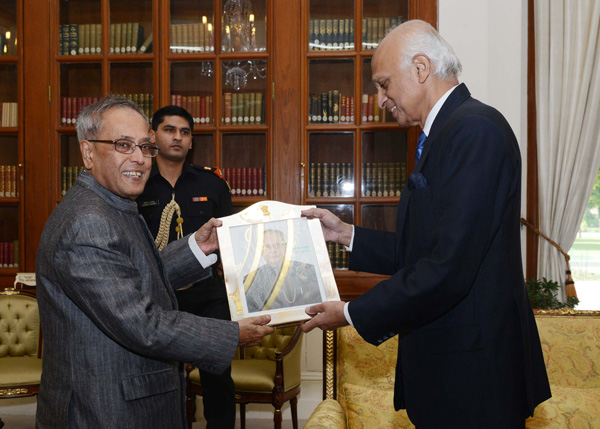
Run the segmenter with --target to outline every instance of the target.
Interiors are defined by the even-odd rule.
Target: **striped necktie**
[[[424,144],[427,138],[427,135],[422,131],[419,136],[418,138],[416,151],[415,158],[415,165],[417,164],[421,156],[423,150]]]

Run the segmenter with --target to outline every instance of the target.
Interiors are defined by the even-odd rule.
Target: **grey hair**
[[[402,49],[403,51],[402,66],[407,67],[411,65],[415,56],[421,54],[426,55],[430,60],[434,70],[434,75],[444,80],[459,76],[462,70],[462,66],[452,47],[444,40],[435,28],[425,21],[415,20],[409,22],[417,24],[416,29],[407,33]]]
[[[77,119],[77,123],[76,127],[77,133],[77,137],[79,141],[84,140],[96,139],[101,128],[105,113],[114,108],[129,108],[135,111],[141,115],[148,126],[148,119],[142,109],[134,102],[126,97],[114,95],[108,95],[107,97],[87,106],[83,108]]]

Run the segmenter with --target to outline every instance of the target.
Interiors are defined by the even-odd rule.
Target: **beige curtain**
[[[535,18],[536,82],[539,194],[539,229],[554,240],[566,251],[570,249],[576,237],[600,164],[600,0],[535,0],[534,13]],[[565,299],[564,289],[566,265],[564,258],[557,250],[544,240],[540,240],[540,249],[538,263],[538,278],[545,277],[556,281],[564,287],[559,297]]]

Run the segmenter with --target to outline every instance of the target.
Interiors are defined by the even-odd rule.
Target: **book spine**
[[[368,97],[367,121],[369,122],[373,122],[374,120],[374,104],[373,106],[374,101],[373,94],[369,94]]]
[[[362,122],[364,123],[368,122],[368,94],[363,94],[362,97]]]
[[[78,37],[79,31],[78,27],[80,27],[76,24],[69,24],[69,55],[77,55],[78,51]]]
[[[334,90],[333,92],[332,90],[332,103],[333,105],[332,109],[333,117],[332,119],[333,123],[339,123],[340,121],[340,94],[338,90]]]
[[[10,173],[11,193],[11,197],[14,198],[18,197],[17,186],[17,167],[16,165],[12,165],[11,167],[10,165]]]
[[[314,162],[309,163],[309,186],[308,190],[309,196],[315,197],[316,175],[316,166]]]
[[[89,25],[87,24],[83,24],[79,26],[78,41],[78,50],[77,54],[82,55],[86,54],[85,49],[86,46],[89,54],[89,47],[88,43],[89,37]]]
[[[323,173],[322,164],[320,163],[316,163],[315,184],[315,189],[314,193],[316,197],[320,197],[323,196],[323,181],[322,177]]]
[[[263,103],[263,94],[261,93],[256,93],[256,106],[257,106],[255,119],[255,123],[258,124],[264,124],[264,109],[265,107]]]
[[[70,43],[70,25],[68,24],[64,24],[66,25],[62,25],[62,31],[61,29],[62,37],[62,49],[61,54],[64,55],[69,55]]]
[[[242,109],[242,121],[244,125],[245,125],[249,124],[250,112],[250,94],[248,93],[244,93],[242,97],[243,108]]]
[[[9,196],[7,195],[6,194],[6,168],[4,165],[0,165],[0,198],[4,198]]]

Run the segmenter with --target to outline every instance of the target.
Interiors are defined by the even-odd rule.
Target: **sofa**
[[[346,428],[415,428],[404,410],[394,411],[393,400],[394,371],[396,362],[397,336],[377,347],[365,342],[352,327],[345,327],[333,332],[329,331],[324,333],[324,401],[319,404],[306,423],[305,429]],[[535,313],[553,397],[536,408],[534,416],[526,421],[526,428],[600,428],[600,312],[569,311],[539,311]]]

